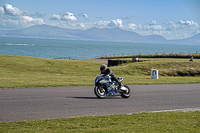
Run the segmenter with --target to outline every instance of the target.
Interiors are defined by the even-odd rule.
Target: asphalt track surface
[[[95,95],[93,91],[94,86],[86,86],[64,87],[25,88],[4,89],[0,89],[0,122],[11,122],[29,120],[57,119],[77,116],[94,115],[124,114],[155,111],[164,110],[182,109],[185,108],[200,108],[200,84],[177,84],[175,85],[129,85],[132,94],[130,98],[126,99],[119,97],[121,96],[113,97],[109,97],[105,99],[98,99]]]

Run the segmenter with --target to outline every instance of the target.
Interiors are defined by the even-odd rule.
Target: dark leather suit
[[[100,73],[105,75],[103,76],[108,76],[106,75],[111,76],[111,80],[114,81],[116,81],[119,85],[120,83],[120,82],[116,76],[114,74],[110,68],[106,68],[104,72],[102,72]]]

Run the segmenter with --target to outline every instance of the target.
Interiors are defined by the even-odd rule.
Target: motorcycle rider
[[[105,76],[111,76],[111,80],[114,81],[116,81],[118,84],[118,89],[117,87],[118,91],[121,87],[121,83],[118,79],[114,74],[110,68],[107,68],[107,65],[103,64],[100,66],[101,75],[102,74]]]

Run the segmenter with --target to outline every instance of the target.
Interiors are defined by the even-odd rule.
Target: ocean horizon
[[[72,40],[55,39],[33,38],[10,37],[0,37],[0,54],[14,55],[34,57],[48,58],[59,59],[88,59],[105,56],[109,56],[132,55],[137,55],[142,54],[146,55],[151,54],[158,54],[179,53],[199,53],[200,51],[200,46],[198,45],[192,45],[170,44],[152,44],[142,43],[120,42],[112,42],[94,41]]]

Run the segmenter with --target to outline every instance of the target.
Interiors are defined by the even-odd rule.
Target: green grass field
[[[18,56],[6,55],[0,55],[0,88],[5,88],[28,87],[35,87],[58,86],[62,86],[93,85],[96,75],[100,72],[99,68],[101,64],[107,64],[107,60],[63,60],[53,59],[39,58]],[[126,84],[171,84],[194,83],[200,83],[200,59],[195,59],[194,62],[189,62],[188,59],[172,58],[140,58],[140,60],[147,60],[149,61],[141,62],[129,63],[118,66],[110,67],[117,77],[125,77],[123,83]],[[159,80],[151,79],[150,75],[151,69],[159,69]],[[188,75],[186,76],[180,76],[182,75]]]
[[[9,123],[0,123],[0,132],[3,133],[61,133],[70,133],[74,132],[81,133],[95,133],[93,132],[102,133],[162,133],[166,132],[173,133],[200,133],[200,111],[190,111],[188,112],[171,112],[149,113],[143,113],[127,115],[123,114],[124,115],[118,115],[96,116],[90,116],[78,117],[63,119],[48,120],[32,121],[13,122]]]

